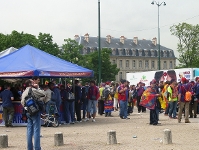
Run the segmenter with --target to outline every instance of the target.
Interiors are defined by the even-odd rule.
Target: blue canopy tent
[[[59,77],[57,78],[66,77],[73,77],[77,78],[86,77],[93,77],[94,74],[93,71],[88,69],[61,59],[29,45],[27,45],[12,53],[1,58],[0,59],[0,78],[20,78],[36,76],[43,77]]]

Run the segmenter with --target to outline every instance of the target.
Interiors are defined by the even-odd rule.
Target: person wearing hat
[[[179,106],[178,119],[178,123],[181,123],[182,115],[183,108],[185,108],[185,123],[190,123],[189,118],[189,104],[190,102],[185,101],[185,95],[186,91],[190,91],[190,89],[188,85],[186,84],[187,80],[185,77],[182,77],[181,80],[181,85],[180,83],[178,90],[179,88],[178,94],[179,92],[178,96]]]

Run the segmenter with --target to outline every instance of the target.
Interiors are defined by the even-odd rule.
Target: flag
[[[157,96],[154,94],[156,94],[154,89],[153,91],[153,89],[149,87],[149,88],[144,91],[141,97],[141,100],[140,105],[149,109],[155,109],[156,102]]]

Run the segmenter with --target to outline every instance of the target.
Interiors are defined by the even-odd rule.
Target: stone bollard
[[[59,132],[56,132],[54,135],[54,142],[55,146],[62,146],[64,144],[63,141],[63,133]]]
[[[171,130],[169,129],[164,129],[164,133],[163,144],[166,144],[164,145],[168,144],[172,144],[172,137]]]
[[[113,144],[117,144],[116,133],[116,131],[111,130],[107,132],[107,144],[111,144],[112,145]]]
[[[4,134],[0,134],[0,148],[7,148],[8,146],[8,135]]]

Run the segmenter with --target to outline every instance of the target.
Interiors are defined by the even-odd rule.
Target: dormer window
[[[138,52],[140,57],[141,55],[142,57],[142,50],[140,50]]]
[[[122,51],[123,53],[123,49],[119,48],[118,51],[119,49],[119,54],[120,56],[123,55]]]
[[[171,51],[169,51],[169,57],[173,57],[173,52]]]
[[[132,51],[132,56],[136,56],[136,50],[134,48]]]
[[[145,56],[148,57],[148,50],[145,50]]]
[[[167,57],[167,51],[165,49],[163,52],[163,57]]]
[[[155,57],[155,51],[153,50],[151,50],[151,57]]]
[[[126,51],[126,55],[129,56],[130,55],[129,52],[131,50],[127,49],[124,51]]]
[[[116,50],[114,49],[112,49],[112,55],[116,55]]]

